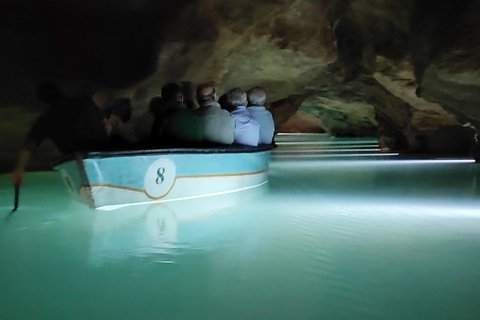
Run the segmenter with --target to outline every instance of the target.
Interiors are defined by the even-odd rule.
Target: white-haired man
[[[251,113],[252,117],[259,123],[260,129],[260,137],[259,144],[272,144],[275,130],[274,121],[271,112],[267,110],[264,106],[266,99],[266,92],[264,88],[260,86],[257,86],[252,88],[247,91],[248,101],[248,106],[247,110]]]
[[[258,122],[254,120],[251,114],[247,109],[247,93],[240,88],[234,88],[225,93],[226,102],[227,106],[226,107],[234,121],[235,125],[235,142],[240,144],[252,146],[258,146],[260,130]]]

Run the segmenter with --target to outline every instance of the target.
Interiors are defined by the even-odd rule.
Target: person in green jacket
[[[162,94],[163,104],[162,111],[156,117],[152,129],[152,140],[156,143],[160,143],[169,146],[174,146],[189,145],[202,142],[204,139],[204,120],[200,117],[196,115],[183,103],[184,97],[180,86],[174,83],[168,83],[162,87]]]

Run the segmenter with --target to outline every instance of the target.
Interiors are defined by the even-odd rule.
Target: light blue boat
[[[244,190],[264,185],[268,182],[268,173],[269,159],[271,146],[250,147],[246,146],[231,146],[222,148],[200,148],[145,150],[110,152],[93,152],[81,157],[72,157],[64,159],[55,165],[55,169],[60,172],[70,192],[74,198],[87,204],[91,207],[107,210],[114,209],[122,206],[189,199],[222,194]]]

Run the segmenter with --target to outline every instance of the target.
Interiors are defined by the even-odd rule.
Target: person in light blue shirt
[[[266,92],[264,88],[260,86],[257,86],[252,88],[247,91],[248,103],[248,107],[247,109],[251,114],[254,120],[258,121],[260,128],[260,137],[259,144],[272,144],[275,128],[273,117],[270,111],[267,110],[264,106],[266,99]]]
[[[238,87],[230,90],[225,94],[226,105],[225,107],[234,121],[235,127],[235,138],[234,142],[240,144],[252,146],[258,146],[259,142],[260,128],[259,123],[255,120],[247,109],[247,93]]]

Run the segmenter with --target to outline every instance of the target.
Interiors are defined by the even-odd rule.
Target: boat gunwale
[[[150,149],[110,151],[104,151],[88,152],[83,154],[83,159],[96,159],[118,157],[129,157],[162,154],[223,154],[246,153],[254,153],[258,152],[269,151],[276,146],[266,144],[264,145],[260,145],[256,147],[241,145],[235,145],[216,147],[200,147],[172,148]],[[64,163],[75,160],[75,155],[71,154],[61,158],[53,163],[53,167],[56,167]]]

